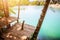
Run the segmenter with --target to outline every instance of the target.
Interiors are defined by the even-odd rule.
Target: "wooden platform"
[[[0,27],[2,27],[6,25],[10,24],[10,23],[15,21],[18,20],[16,17],[7,17],[9,18],[4,17],[2,18],[0,18]],[[7,22],[8,22],[8,23],[7,24]]]
[[[35,27],[27,24],[24,25],[24,29],[22,31],[21,29],[22,25],[21,27],[21,23],[16,23],[13,27],[13,29],[8,32],[8,33],[3,35],[3,36],[5,39],[6,40],[23,40],[20,38],[25,37],[30,37],[33,33],[35,29]]]

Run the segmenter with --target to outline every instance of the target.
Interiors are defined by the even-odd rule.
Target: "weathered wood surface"
[[[23,24],[19,23],[16,23],[13,27],[12,31],[11,29],[7,34],[4,34],[4,36],[5,40],[22,40],[21,37],[23,36],[30,37],[33,33],[35,29],[35,27],[27,24],[24,25],[24,29],[22,31],[21,29],[21,25]]]
[[[10,24],[10,23],[15,21],[18,20],[16,17],[7,17],[9,18],[4,17],[2,18],[0,18],[0,28],[6,25]],[[9,24],[6,23],[7,21],[8,23]]]

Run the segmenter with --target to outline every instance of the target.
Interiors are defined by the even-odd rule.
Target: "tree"
[[[3,17],[4,17],[4,11],[3,2],[4,1],[0,0],[0,18]],[[9,7],[8,11],[9,9],[9,13],[13,12],[11,13],[16,14],[10,6],[7,7]],[[6,5],[5,4],[5,6],[6,6]]]
[[[45,16],[46,14],[47,9],[50,2],[50,0],[46,0],[44,7],[42,11],[42,13],[37,25],[36,29],[31,39],[29,40],[37,40],[37,37],[42,24]]]

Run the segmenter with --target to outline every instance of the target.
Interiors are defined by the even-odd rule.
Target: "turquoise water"
[[[44,20],[40,31],[38,37],[38,39],[44,40],[43,39],[49,40],[52,39],[52,40],[55,39],[60,38],[60,9],[54,9],[49,7],[48,9]],[[31,25],[35,26],[36,27],[41,14],[43,7],[44,6],[21,6],[20,10],[21,8],[20,13],[20,21],[23,20],[25,20],[25,23]],[[17,8],[19,7],[15,7],[13,8],[16,13],[17,14],[12,14],[12,16],[16,16],[17,18],[18,10]]]

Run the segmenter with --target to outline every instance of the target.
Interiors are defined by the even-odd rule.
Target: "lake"
[[[60,37],[60,9],[56,9],[52,8],[49,7],[46,13],[46,15],[44,19],[43,23],[41,27],[41,29],[38,35],[38,40],[46,40],[44,39],[48,40],[59,39]],[[43,6],[20,6],[20,10],[21,8],[20,13],[20,17],[19,15],[20,19],[20,22],[24,20],[25,20],[25,23],[31,25],[35,26],[36,27],[39,19],[42,12]],[[16,6],[17,7],[13,7],[13,11],[14,10],[16,14],[11,14],[11,16],[13,16],[17,17],[18,13],[18,7]]]

